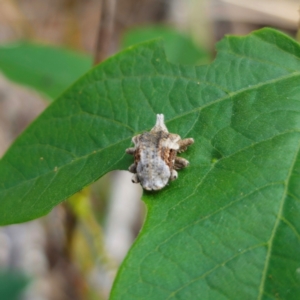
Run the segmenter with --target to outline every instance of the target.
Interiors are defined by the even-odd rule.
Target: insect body
[[[164,114],[158,114],[155,126],[150,131],[133,137],[132,140],[135,146],[131,148],[126,149],[126,152],[134,156],[134,163],[129,167],[129,171],[133,173],[132,182],[141,184],[144,189],[149,190],[160,190],[171,180],[177,179],[178,175],[177,170],[181,169],[187,166],[190,163],[185,159],[177,156],[177,154],[186,150],[188,146],[194,143],[194,139],[192,138],[183,139],[183,141],[179,135],[169,133],[167,128],[164,123]]]

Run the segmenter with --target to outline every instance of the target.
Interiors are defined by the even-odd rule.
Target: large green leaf
[[[112,291],[111,299],[300,299],[300,187],[299,183],[300,169],[300,46],[288,37],[272,29],[263,29],[245,37],[228,37],[218,44],[218,57],[211,65],[196,67],[175,65],[167,62],[160,44],[153,42],[134,47],[106,61],[82,78],[47,109],[19,138],[0,162],[0,223],[5,224],[25,221],[45,214],[61,201],[109,171],[115,169],[127,169],[133,157],[124,154],[132,136],[153,126],[156,113],[165,113],[168,129],[185,137],[193,137],[196,141],[183,156],[189,159],[191,166],[179,173],[179,178],[160,192],[143,195],[149,211],[143,229],[121,268]]]
[[[30,42],[23,42],[19,43],[14,43],[0,46],[0,71],[4,73],[8,78],[21,84],[29,86],[43,93],[51,98],[55,98],[61,94],[64,90],[82,75],[89,70],[92,64],[91,58],[86,55],[61,48],[57,48],[29,43]]]

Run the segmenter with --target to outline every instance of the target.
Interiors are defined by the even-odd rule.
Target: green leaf
[[[65,49],[39,45],[26,42],[18,43],[3,45],[0,48],[0,71],[6,75],[11,80],[16,82],[33,88],[51,98],[55,98],[58,96],[69,86],[76,80],[91,68],[92,62],[91,58],[85,55],[68,50]]]
[[[179,178],[160,192],[143,195],[148,208],[147,219],[139,236],[120,269],[111,294],[111,299],[276,299],[300,299],[300,154],[300,46],[290,38],[272,29],[264,29],[243,37],[228,37],[219,43],[217,59],[210,65],[196,67],[175,65],[166,61],[161,43],[151,42],[134,47],[109,59],[83,77],[50,106],[17,140],[0,162],[0,224],[8,224],[32,219],[47,213],[58,203],[113,169],[126,169],[133,159],[123,151],[131,144],[131,136],[153,127],[156,113],[164,113],[169,130],[184,137],[193,137],[196,143],[181,155],[190,161],[190,167],[179,172]]]
[[[175,63],[186,64],[191,65],[208,63],[210,60],[209,54],[206,50],[199,47],[194,43],[190,37],[177,31],[167,27],[159,26],[150,26],[146,27],[132,29],[128,31],[123,35],[122,42],[122,47],[125,48],[135,45],[139,43],[151,40],[157,38],[162,38],[164,41],[165,50],[168,61]]]
[[[24,275],[9,271],[6,271],[0,270],[0,299],[3,300],[15,300],[20,299],[20,296],[22,292],[28,283],[28,279]]]

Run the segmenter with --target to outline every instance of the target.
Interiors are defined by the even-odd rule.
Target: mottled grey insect
[[[133,173],[132,182],[141,184],[144,189],[149,190],[159,190],[166,186],[170,180],[175,180],[178,176],[177,170],[181,169],[187,166],[189,163],[185,158],[177,157],[177,153],[184,152],[188,146],[194,143],[194,138],[187,138],[182,140],[180,136],[176,134],[169,133],[164,121],[164,114],[157,114],[157,118],[155,126],[150,131],[133,137],[132,140],[135,146],[131,148],[126,149],[126,152],[134,156],[134,163],[129,167],[129,171]]]

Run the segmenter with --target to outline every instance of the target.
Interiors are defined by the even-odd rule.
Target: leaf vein
[[[300,152],[300,140],[299,143],[298,150],[294,158],[290,168],[289,171],[285,184],[285,190],[282,196],[281,203],[279,208],[278,213],[270,238],[268,242],[268,250],[265,264],[264,268],[262,272],[262,277],[261,284],[259,288],[259,292],[257,300],[261,300],[262,298],[267,277],[267,273],[270,261],[271,260],[272,244],[274,241],[276,234],[276,232],[279,226],[281,218],[283,217],[283,210],[287,193],[288,193],[288,181],[292,175],[292,172],[295,165],[297,161],[297,158]]]
[[[218,268],[226,266],[226,264],[238,257],[258,248],[266,245],[266,243],[259,243],[261,244],[254,245],[250,247],[245,249],[242,251],[237,253],[221,263],[216,264],[215,266],[200,276],[199,276],[195,278],[178,289],[172,293],[170,295],[167,299],[167,300],[172,298],[173,297],[179,292],[185,288],[198,281],[204,279],[208,276],[213,272],[217,270]]]

